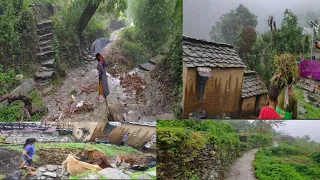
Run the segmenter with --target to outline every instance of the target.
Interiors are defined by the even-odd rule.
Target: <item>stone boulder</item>
[[[99,170],[99,175],[101,175],[105,177],[107,179],[132,179],[127,175],[125,174],[121,171],[117,169],[113,168],[108,168],[104,169],[100,171]]]
[[[15,94],[17,95],[19,94],[27,96],[31,90],[35,87],[35,82],[33,78],[29,78],[31,79],[28,79],[25,81],[11,92],[11,94]]]

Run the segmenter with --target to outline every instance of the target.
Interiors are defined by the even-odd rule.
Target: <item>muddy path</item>
[[[43,88],[40,92],[49,110],[48,114],[42,118],[42,121],[63,121],[67,122],[84,121],[104,121],[108,120],[121,122],[126,121],[154,121],[158,119],[157,115],[170,117],[170,113],[164,113],[160,106],[159,111],[154,112],[150,104],[158,104],[160,103],[149,101],[150,97],[155,97],[155,95],[148,95],[150,91],[154,94],[160,90],[155,86],[150,86],[148,82],[142,86],[145,95],[145,100],[138,101],[135,95],[137,93],[129,87],[124,87],[119,83],[121,82],[120,77],[129,74],[137,74],[146,81],[148,81],[149,74],[138,69],[134,69],[128,73],[121,74],[114,77],[107,72],[110,95],[108,97],[109,108],[113,115],[112,119],[108,118],[104,99],[100,96],[100,102],[97,101],[97,92],[94,88],[97,87],[98,81],[98,73],[96,69],[97,65],[96,60],[92,60],[84,65],[68,70],[67,76],[62,83],[57,89],[55,93],[46,93],[46,91],[52,87]],[[93,105],[93,110],[86,113],[76,114],[70,115],[65,113],[65,110],[76,106],[81,100]],[[110,57],[110,51],[115,43],[117,42],[121,29],[111,33],[110,38],[111,42],[102,50],[102,54],[107,62]],[[83,88],[87,88],[89,87],[93,87],[93,91],[88,93],[82,91]],[[147,86],[154,87],[154,89],[149,90]],[[74,98],[70,95],[74,91]],[[116,69],[119,67],[111,67],[111,68]],[[136,80],[132,80],[134,84]]]
[[[244,153],[242,157],[239,158],[230,166],[226,180],[256,180],[254,173],[253,162],[255,158],[255,155],[258,150],[259,149],[254,149]]]
[[[5,174],[14,170],[18,170],[22,162],[22,158],[21,157],[22,153],[20,152],[0,147],[0,174]]]

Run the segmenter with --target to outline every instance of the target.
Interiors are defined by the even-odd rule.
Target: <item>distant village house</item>
[[[257,73],[253,71],[245,71],[245,65],[234,49],[232,45],[225,44],[196,39],[184,36],[183,39],[183,97],[182,101],[183,105],[183,118],[189,118],[189,113],[205,110],[209,118],[221,118],[222,113],[233,118],[239,118],[257,113],[261,107],[265,104],[267,91],[266,85],[262,82]]]

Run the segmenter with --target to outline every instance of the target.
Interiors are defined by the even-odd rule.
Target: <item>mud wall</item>
[[[198,100],[196,96],[196,86],[197,72],[196,68],[187,68],[183,64],[183,117],[188,119],[188,114],[195,111],[200,110],[204,110],[208,113],[208,117],[212,118],[225,112],[228,116],[235,117],[239,115],[241,108],[240,102],[241,98],[242,85],[244,70],[243,68],[212,68],[212,77],[207,79],[204,95],[204,97],[202,100]]]
[[[242,114],[253,114],[255,110],[256,96],[252,96],[254,97],[245,98],[243,99],[242,104]]]
[[[145,145],[151,138],[154,133],[156,133],[156,127],[139,125],[127,124],[122,123],[120,127],[115,127],[107,137],[113,145],[114,144],[120,144],[122,138],[125,134],[126,132],[130,133],[127,140],[126,144],[128,144],[128,145],[139,149]],[[150,147],[150,150],[156,150],[156,143],[152,143],[154,144]]]
[[[106,128],[106,123],[104,122],[75,122],[73,128],[73,136],[78,139],[82,137],[83,135],[83,131],[80,129],[84,128],[89,131],[90,134],[83,139],[84,140],[89,141],[93,141],[94,139],[95,138],[100,136],[104,134],[105,126]]]

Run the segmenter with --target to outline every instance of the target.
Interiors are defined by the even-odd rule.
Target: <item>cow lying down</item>
[[[65,170],[67,170],[72,176],[83,173],[89,170],[94,170],[99,171],[103,169],[98,165],[95,165],[84,162],[77,160],[73,154],[69,154],[67,158],[62,164],[62,171],[60,177],[64,174]]]

